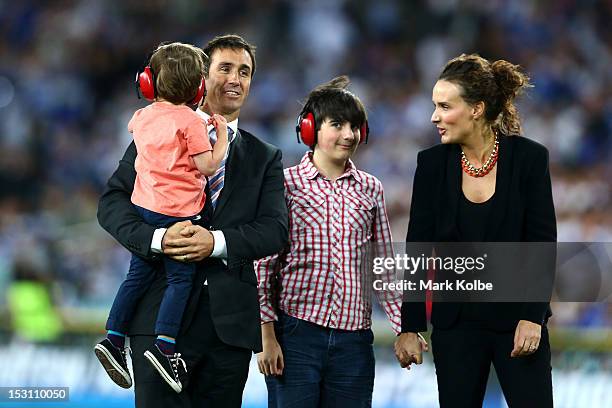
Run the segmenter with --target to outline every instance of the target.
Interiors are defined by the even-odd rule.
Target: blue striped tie
[[[216,208],[217,202],[224,185],[225,166],[229,151],[229,143],[228,145],[228,149],[219,167],[213,176],[209,177],[208,181],[209,189],[209,193],[213,210]],[[209,136],[212,145],[217,141],[216,130],[213,128],[210,133]],[[233,136],[233,130],[228,127],[228,141],[231,141]]]

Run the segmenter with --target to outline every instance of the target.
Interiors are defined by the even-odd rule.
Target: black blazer
[[[196,273],[191,294],[181,326],[181,332],[189,331],[189,324],[197,310],[198,301],[204,280],[208,280],[212,320],[219,338],[226,344],[258,351],[262,350],[257,282],[253,266],[254,260],[276,253],[286,246],[288,238],[288,213],[284,198],[283,169],[280,150],[258,139],[244,130],[240,130],[240,136],[231,144],[225,175],[225,183],[214,213],[208,198],[202,213],[202,220],[210,220],[203,226],[213,230],[221,230],[224,234],[227,247],[227,267],[220,259],[208,258],[198,264],[201,273]],[[136,175],[134,163],[137,152],[133,142],[128,148],[117,169],[111,177],[99,203],[98,218],[100,225],[128,250],[144,258],[154,259],[158,256],[149,251],[155,227],[143,222],[135,210],[130,200]],[[139,304],[129,330],[130,335],[153,335],[156,317],[167,283],[161,263],[155,281]]]
[[[556,242],[556,223],[548,162],[548,151],[544,146],[521,136],[500,136],[499,159],[497,165],[496,186],[491,209],[486,223],[485,242]],[[440,145],[419,152],[414,182],[409,224],[406,242],[458,242],[460,238],[456,220],[461,190],[460,146],[454,145]],[[487,303],[478,309],[488,327],[498,330],[513,330],[519,320],[529,320],[542,325],[551,314],[548,303]],[[405,302],[402,306],[402,332],[427,331],[425,302]],[[450,328],[457,321],[461,307],[460,303],[433,302],[431,319],[433,326],[441,328]]]

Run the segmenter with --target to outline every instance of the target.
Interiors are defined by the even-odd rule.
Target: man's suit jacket
[[[212,320],[219,338],[226,344],[258,351],[262,350],[261,343],[260,318],[256,276],[253,267],[254,260],[276,253],[286,246],[288,238],[288,214],[284,198],[283,171],[280,150],[258,139],[244,130],[239,130],[240,134],[231,145],[226,167],[225,182],[214,213],[208,197],[201,215],[207,229],[223,231],[227,246],[227,266],[219,258],[208,258],[199,263],[192,290],[182,321],[181,332],[187,331],[197,309],[198,301],[205,278],[208,282]],[[132,142],[121,161],[118,168],[108,181],[108,185],[99,202],[98,219],[101,226],[126,248],[137,255],[149,259],[160,257],[151,252],[150,247],[155,227],[144,223],[135,210],[130,200],[136,175],[134,168],[136,149]],[[156,279],[139,304],[129,330],[129,335],[154,335],[155,320],[166,286],[166,277],[160,263]]]
[[[521,136],[500,136],[495,192],[485,231],[484,242],[556,242],[556,223],[548,162],[548,152],[544,146]],[[444,145],[440,144],[419,153],[414,181],[409,225],[406,242],[434,243],[439,242],[461,242],[457,225],[457,214],[461,190],[460,146],[455,144]],[[518,303],[490,303],[479,305],[479,313],[488,327],[497,330],[513,330],[519,320],[528,320],[542,325],[551,314],[548,303]],[[405,302],[402,306],[402,332],[427,331],[425,302]],[[451,328],[458,318],[461,310],[461,303],[433,302],[431,319],[432,323],[437,328]]]

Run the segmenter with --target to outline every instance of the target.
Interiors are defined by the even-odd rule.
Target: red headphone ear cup
[[[315,129],[316,129],[314,117],[313,112],[309,112],[303,116],[300,121],[299,130],[300,136],[303,143],[311,148],[315,143]]]
[[[367,121],[367,119],[362,125],[360,129],[360,144],[365,143],[367,143],[369,135],[369,125]]]
[[[142,72],[138,74],[138,81],[140,90],[143,96],[146,100],[153,101],[155,98],[155,92],[154,77],[150,66],[146,66]]]
[[[191,100],[190,105],[195,105],[199,104],[199,103],[203,97],[206,91],[205,80],[203,76],[202,79],[196,95],[192,101]]]

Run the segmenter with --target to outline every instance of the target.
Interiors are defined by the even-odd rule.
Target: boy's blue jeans
[[[155,330],[156,334],[161,334],[176,338],[179,331],[184,310],[191,290],[193,279],[196,269],[196,264],[179,262],[163,255],[162,260],[168,281],[168,285],[159,309]],[[126,333],[136,306],[155,278],[156,272],[156,263],[132,254],[129,271],[126,278],[120,287],[113,303],[105,329]],[[145,222],[160,228],[166,228],[179,221],[191,220],[196,217],[173,217],[153,212],[138,206],[134,206]]]
[[[288,315],[280,312],[278,322],[274,323],[276,336],[282,349],[284,360],[283,376],[266,376],[269,407],[288,408],[316,408],[320,407],[347,408],[371,407],[375,368],[375,362],[373,350],[373,334],[370,329],[353,331],[326,328]]]

